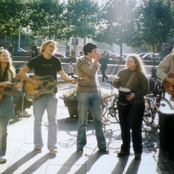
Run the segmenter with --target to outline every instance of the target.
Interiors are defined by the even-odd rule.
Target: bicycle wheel
[[[170,103],[171,102],[166,99],[167,98],[161,97],[161,99],[159,102],[159,97],[153,97],[153,99],[155,102],[157,107],[160,107],[160,109],[172,109],[172,104]]]
[[[112,96],[108,96],[104,99],[108,101],[105,103],[109,104],[107,106],[107,110],[105,114],[103,116],[104,121],[108,123],[108,122],[111,123],[117,123],[118,121],[117,119],[118,117],[117,102],[116,103],[118,96],[119,95],[115,94]]]
[[[157,111],[157,109],[154,101],[152,100],[154,99],[149,98],[145,98],[145,111],[144,113],[142,126],[143,130],[147,132],[152,132],[156,130],[157,130],[158,126],[158,120],[155,120],[155,118],[159,117],[155,115],[158,114]]]
[[[118,95],[115,95],[114,99],[113,99],[110,107],[109,108],[109,113],[107,114],[109,114],[116,119],[116,122],[119,123],[118,110],[118,105],[117,107],[118,99]]]
[[[106,120],[107,122],[106,116],[107,112],[108,108],[107,110],[109,104],[108,101],[107,96],[106,98],[105,96],[104,101],[102,105],[102,118],[105,124]]]

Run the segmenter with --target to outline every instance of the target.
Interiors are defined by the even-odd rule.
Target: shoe
[[[25,111],[22,111],[24,112],[19,114],[22,115],[23,113],[23,117],[30,117],[32,115],[30,114]]]
[[[50,152],[51,154],[55,154],[58,153],[58,149],[51,149]]]
[[[42,148],[36,148],[33,150],[37,153],[41,153],[42,152]]]
[[[129,152],[128,152],[121,151],[117,153],[117,157],[121,157],[126,156],[130,154]]]
[[[82,154],[83,152],[83,148],[77,148],[77,153]]]
[[[100,152],[104,154],[109,154],[109,150],[106,148],[101,148],[103,149],[99,149],[99,153]]]
[[[141,160],[141,154],[135,154],[134,160]]]
[[[0,156],[0,163],[6,163],[7,159],[3,156]]]

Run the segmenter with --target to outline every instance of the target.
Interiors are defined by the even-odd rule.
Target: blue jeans
[[[0,100],[0,156],[5,156],[6,152],[7,142],[7,127],[9,123],[10,119],[10,118],[13,114],[13,96],[6,96],[4,97],[3,95],[4,98]]]
[[[57,142],[57,117],[56,119],[57,113],[57,98],[55,98],[55,94],[47,94],[49,95],[44,95],[37,99],[33,101],[33,108],[35,120],[34,123],[34,142],[35,148],[42,148],[43,146],[42,133],[41,129],[42,123],[42,118],[45,111],[45,110],[47,111],[48,119],[48,149],[51,150],[57,148],[56,144]]]
[[[89,109],[90,108],[92,116],[93,116],[95,129],[97,139],[98,147],[99,149],[106,148],[106,143],[103,131],[102,115],[100,101],[100,97],[99,92],[81,92],[77,91],[77,95],[78,105],[78,127],[77,144],[77,148],[83,148],[86,144],[86,133],[87,121],[87,117]]]
[[[7,140],[7,127],[9,123],[10,117],[11,116],[3,116],[5,117],[0,117],[0,156],[5,156],[6,152]]]

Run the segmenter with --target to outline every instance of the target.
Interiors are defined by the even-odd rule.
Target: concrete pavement
[[[117,154],[120,149],[121,143],[120,129],[119,124],[115,123],[103,126],[107,142],[107,145],[110,151],[109,155],[103,155],[97,152],[98,150],[95,135],[93,121],[88,121],[87,136],[87,144],[84,149],[84,153],[81,155],[76,153],[77,118],[70,118],[67,108],[64,105],[63,100],[59,99],[58,106],[58,137],[57,142],[59,151],[57,155],[50,154],[47,148],[47,141],[48,125],[46,113],[44,115],[42,129],[43,133],[44,145],[42,153],[35,153],[33,150],[33,122],[34,120],[33,116],[27,118],[15,117],[11,118],[11,123],[8,129],[8,143],[6,156],[8,160],[5,164],[0,164],[0,173],[9,174],[75,174],[97,174],[95,173],[104,174],[157,174],[165,174],[174,173],[174,162],[168,161],[167,158],[167,152],[163,152],[159,147],[158,132],[153,133],[143,133],[143,152],[141,161],[137,161],[133,160],[134,156],[133,150],[131,145],[131,153],[129,157],[117,158]],[[59,85],[59,89],[58,98],[65,91],[73,90],[75,86],[70,84],[66,84],[62,85]],[[101,84],[102,91],[105,93],[110,93],[110,86],[106,82]],[[32,114],[32,107],[26,110]]]

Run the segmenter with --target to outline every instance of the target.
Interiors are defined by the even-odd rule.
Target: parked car
[[[139,55],[141,58],[146,54],[148,53],[146,52],[141,52],[143,53],[139,53]]]
[[[148,60],[153,61],[153,53],[149,53],[145,54],[143,57],[142,55],[142,60]],[[154,59],[156,60],[160,60],[159,54],[157,53],[154,54]]]
[[[54,55],[55,56],[61,58],[65,58],[65,55],[60,53],[55,52]],[[38,55],[41,55],[42,54],[40,50],[40,47],[37,47],[38,53]],[[30,56],[31,56],[31,50],[29,50],[28,52],[27,50],[27,55]]]
[[[26,50],[22,49],[24,48],[13,47],[13,56],[27,56],[28,55]]]

